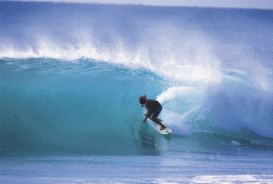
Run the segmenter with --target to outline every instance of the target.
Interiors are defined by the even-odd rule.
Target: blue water
[[[52,183],[95,182],[145,183],[174,182],[178,183],[219,182],[239,182],[246,181],[271,183],[273,179],[273,59],[273,10],[267,10],[138,6],[23,2],[8,2],[0,1],[0,8],[0,93],[0,106],[1,120],[0,135],[1,170],[0,181],[6,183]],[[173,130],[173,134],[165,136],[154,130],[150,122],[142,123],[144,109],[139,105],[138,98],[144,94],[151,99],[156,99],[164,106],[160,116]]]

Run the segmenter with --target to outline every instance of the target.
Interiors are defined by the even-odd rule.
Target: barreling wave
[[[237,145],[272,148],[273,128],[273,99],[272,54],[269,48],[272,48],[271,23],[272,11],[262,10],[244,10],[162,7],[91,5],[52,3],[1,2],[1,6],[7,8],[1,9],[3,26],[0,31],[1,97],[1,153],[41,152],[67,152],[101,154],[129,154],[148,153],[155,153],[159,150],[168,150],[168,139],[163,138],[148,125],[141,122],[143,110],[138,103],[139,96],[145,94],[150,98],[156,99],[164,105],[160,117],[173,128],[173,140],[182,140],[181,136],[194,137],[205,137],[216,144],[230,146]],[[242,21],[248,25],[252,30],[242,26]],[[72,16],[62,16],[68,10]],[[227,14],[226,18],[220,18],[223,14]],[[21,13],[15,13],[19,8]],[[212,22],[207,25],[202,22]]]
[[[272,118],[271,114],[273,107],[271,97],[264,94],[257,96],[256,87],[240,84],[242,88],[241,93],[232,91],[239,83],[232,81],[211,87],[200,85],[175,87],[164,79],[146,70],[134,70],[126,68],[88,60],[75,62],[67,62],[49,59],[27,59],[25,60],[1,60],[2,81],[1,88],[1,149],[2,153],[40,152],[44,153],[61,152],[92,154],[132,154],[157,152],[168,143],[150,126],[141,122],[143,118],[143,110],[138,103],[138,96],[145,93],[149,98],[155,98],[161,102],[163,106],[161,117],[173,130],[174,136],[206,137],[218,140],[222,144],[272,148]],[[252,89],[253,93],[249,93]]]

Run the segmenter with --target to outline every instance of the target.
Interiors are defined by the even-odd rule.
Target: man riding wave
[[[162,109],[162,107],[160,103],[158,101],[150,99],[146,99],[146,95],[144,95],[139,98],[139,102],[143,108],[143,105],[145,105],[145,107],[147,110],[145,114],[145,119],[141,122],[146,122],[147,118],[149,118],[153,121],[161,126],[161,129],[159,130],[162,130],[166,128],[157,118]]]

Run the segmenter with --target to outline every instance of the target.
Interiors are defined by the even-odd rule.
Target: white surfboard
[[[157,131],[158,131],[162,134],[166,134],[164,135],[172,133],[172,129],[162,120],[158,118],[156,119],[159,120],[165,127],[166,125],[166,128],[162,130],[160,130],[161,128],[162,127],[158,124],[152,121],[151,122],[153,123],[151,123]],[[146,117],[146,112],[144,114]]]
[[[163,121],[162,120],[157,118],[165,127],[166,125],[166,128],[162,130],[160,130],[161,128],[161,126],[156,123],[153,122],[153,125],[155,128],[156,129],[162,134],[168,134],[172,133],[172,129]]]

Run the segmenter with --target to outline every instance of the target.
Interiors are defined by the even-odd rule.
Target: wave
[[[196,85],[192,86],[176,87],[150,72],[145,70],[135,70],[90,60],[84,60],[76,62],[69,62],[47,59],[29,59],[25,60],[1,60],[1,71],[3,75],[1,82],[1,153],[43,152],[42,153],[63,152],[87,154],[132,154],[147,153],[159,154],[168,143],[150,126],[141,122],[143,118],[143,111],[138,102],[139,95],[146,93],[147,97],[159,100],[164,105],[160,116],[173,130],[173,136],[207,137],[212,140],[216,139],[231,146],[235,144],[247,146],[257,146],[272,147],[272,118],[271,113],[273,108],[272,97],[254,95],[249,93],[253,86],[245,92],[246,85],[239,84],[244,88],[241,95],[233,90],[238,84],[229,81],[228,85],[220,88]],[[180,137],[172,137],[176,140]]]
[[[182,140],[184,136],[193,138],[206,137],[211,140],[217,139],[220,144],[253,146],[257,144],[272,148],[273,128],[273,99],[272,54],[270,49],[273,45],[271,31],[272,10],[245,10],[169,7],[156,7],[66,4],[60,3],[0,2],[7,9],[1,10],[3,27],[0,31],[1,93],[1,151],[6,153],[25,151],[55,151],[100,154],[131,154],[144,153],[148,150],[155,154],[168,144],[168,139],[162,138],[147,124],[141,123],[143,110],[138,103],[138,96],[145,94],[150,98],[157,99],[164,106],[160,117],[173,128],[174,140]],[[63,16],[68,10],[71,16]]]
[[[139,89],[135,87],[141,84],[141,80],[133,79],[128,76],[128,71],[116,69],[103,64],[85,62],[81,64],[77,63],[64,63],[60,61],[47,61],[41,62],[41,58],[33,60],[1,62],[3,75],[1,89],[1,148],[3,152],[20,152],[22,151],[33,152],[37,151],[50,152],[55,149],[58,152],[67,152],[101,154],[128,154],[136,152],[136,149],[131,142],[133,138],[129,137],[130,132],[134,130],[139,119],[137,115],[141,112],[137,100],[139,93]],[[133,92],[131,89],[137,89]]]

